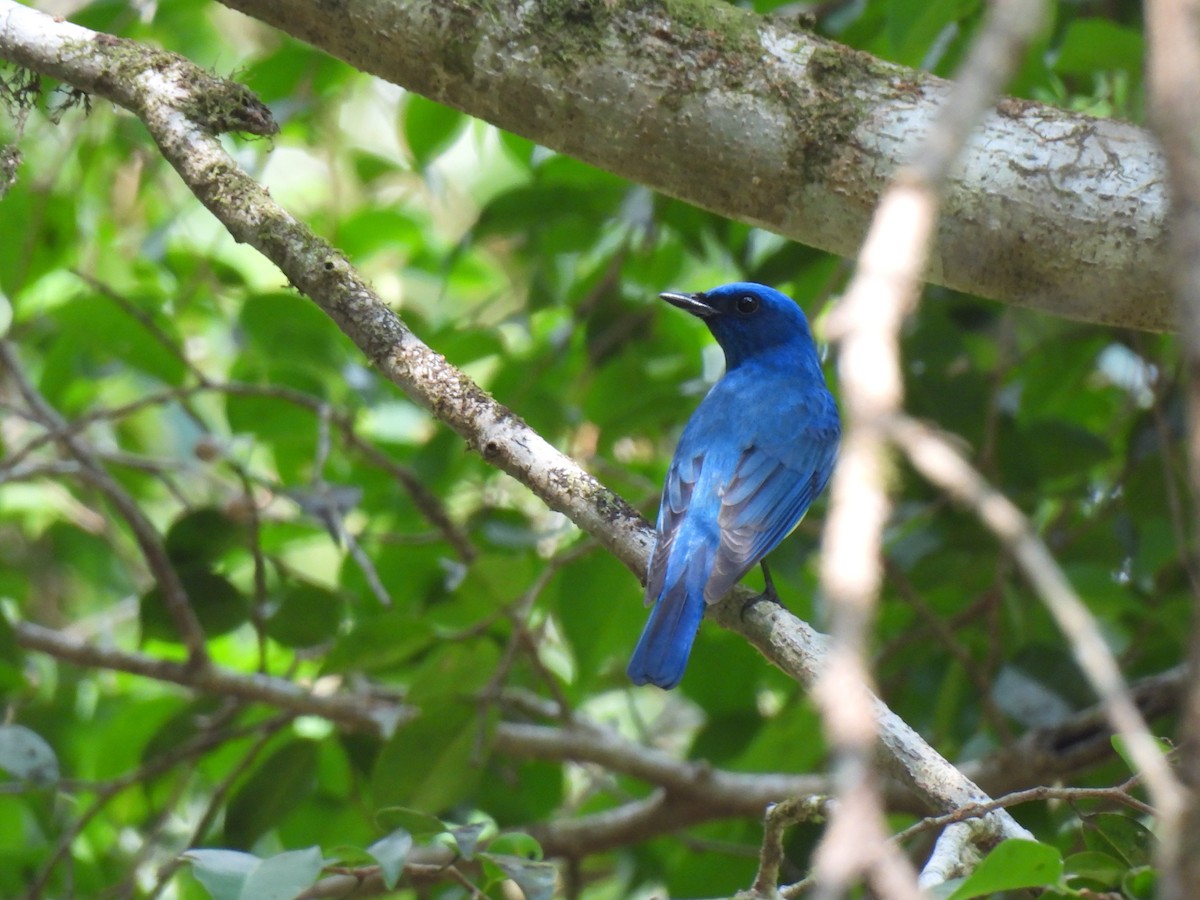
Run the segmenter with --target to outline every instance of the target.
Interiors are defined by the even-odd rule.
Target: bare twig
[[[783,839],[787,828],[805,821],[819,821],[827,816],[830,804],[828,797],[818,796],[797,797],[769,807],[764,818],[764,833],[758,868],[751,890],[744,895],[739,895],[739,900],[757,898],[772,900],[779,895],[779,873],[784,857]]]
[[[182,59],[51,19],[23,6],[0,0],[0,54],[112,100],[138,114],[181,177],[237,240],[252,244],[278,265],[293,285],[307,294],[340,325],[381,372],[454,429],[489,462],[508,472],[589,533],[641,577],[651,534],[637,514],[421,342],[376,296],[340,255],[297,223],[235,165],[210,133],[222,124],[192,121],[194,91],[241,99],[251,127],[265,112],[238,88],[195,69]],[[283,708],[323,715],[349,726],[379,728],[403,719],[408,711],[391,703],[378,707],[359,698],[317,696],[287,681],[224,672],[188,674],[175,664],[83,646],[35,626],[19,625],[21,643],[85,664],[123,669],[209,691],[275,703]],[[986,797],[865,689],[851,698],[876,721],[898,779],[913,786],[938,809],[951,809]],[[741,621],[737,599],[716,609],[719,622],[749,636],[775,664],[809,686],[825,663],[823,638],[783,610],[753,610]],[[626,842],[654,827],[673,827],[712,808],[701,803],[673,804],[649,801],[615,815],[578,820],[555,832],[564,852],[596,849],[596,834],[615,840],[617,827],[633,827],[619,834]],[[999,834],[1025,834],[1011,817],[997,812],[992,820]],[[897,195],[902,208],[917,206],[911,184]],[[901,303],[886,318],[892,330],[904,312]],[[910,258],[900,268],[901,273],[922,268]],[[120,43],[120,55],[105,51]],[[862,596],[864,582],[851,586]]]
[[[1101,800],[1125,807],[1145,815],[1155,815],[1154,809],[1128,793],[1139,780],[1135,777],[1120,785],[1108,788],[1061,788],[1040,786],[1004,795],[986,803],[970,805],[944,815],[925,818],[896,835],[894,841],[903,842],[925,832],[985,815],[992,811],[1032,802],[1061,801],[1073,803],[1084,800]]]
[[[379,865],[352,868],[339,866],[326,868],[329,875],[298,895],[295,900],[319,900],[323,898],[364,898],[393,893],[386,888]],[[485,900],[486,896],[451,860],[446,850],[447,861],[443,862],[408,861],[404,867],[404,874],[409,880],[420,885],[428,885],[443,881],[454,882],[464,889],[472,900]]]
[[[411,468],[397,462],[358,433],[352,415],[330,410],[330,414],[346,445],[355,449],[372,465],[388,473],[407,491],[418,510],[443,536],[464,562],[471,562],[478,554],[465,531],[452,520],[438,497],[426,487]],[[61,434],[74,436],[97,421],[115,421],[151,407],[172,402],[185,402],[195,395],[208,392],[271,398],[297,406],[318,415],[329,406],[318,397],[280,385],[263,385],[240,382],[207,382],[153,392],[122,405],[95,409],[77,416],[62,427]],[[25,471],[21,464],[31,453],[55,440],[55,433],[43,432],[31,438],[0,461],[0,483],[17,477],[14,473]]]
[[[828,794],[830,783],[817,775],[749,774],[724,771],[634,743],[607,729],[575,721],[555,727],[501,721],[495,728],[493,750],[521,758],[590,763],[659,786],[659,793],[601,814],[536,824],[529,827],[549,854],[578,857],[728,816],[758,816],[771,804],[791,798]],[[99,648],[40,627],[19,622],[14,629],[21,645],[77,664],[134,673],[217,695],[270,704],[290,714],[316,714],[347,727],[384,735],[411,715],[406,708],[380,699],[345,693],[315,694],[289,681],[213,667],[204,672],[190,672],[185,666],[133,653]],[[913,745],[904,745],[919,763],[921,796],[938,798],[937,807],[961,817],[964,809],[999,815],[1006,803],[990,801],[981,790],[968,795],[954,789],[963,777],[946,762],[938,769]],[[1046,731],[1044,739],[1017,751],[1035,763],[1025,774],[1028,782],[1064,776],[1110,756],[1099,755],[1108,740],[1092,742],[1096,748],[1081,757],[1069,756],[1060,768],[1051,765],[1051,751],[1036,748],[1062,742],[1062,733],[1090,731],[1098,714],[1090,710],[1077,722]],[[990,779],[1003,779],[1010,784],[1022,771],[1021,764],[1006,754],[991,767],[985,759],[975,766]],[[914,812],[923,811],[904,784],[914,783],[912,775],[903,775],[889,789],[889,807]],[[1147,681],[1144,693],[1154,709],[1162,707],[1154,698],[1182,684],[1182,674],[1176,671]],[[558,705],[531,698],[524,708],[528,714],[556,719],[562,714]],[[1001,835],[1028,836],[1009,818],[1001,818]],[[505,701],[521,699],[508,692]]]
[[[1036,785],[1063,781],[1113,757],[1112,737],[1113,731],[1106,705],[1102,702],[1080,712],[1057,724],[1027,732],[1012,744],[979,760],[962,764],[963,772],[986,787],[991,796],[1004,795]],[[1129,696],[1146,720],[1157,719],[1177,711],[1188,680],[1188,670],[1182,665],[1142,679],[1130,685]]]
[[[946,180],[970,133],[1016,67],[1043,17],[1042,0],[1010,0],[993,5],[947,100],[911,162],[897,174],[878,206],[859,257],[857,271],[840,306],[829,316],[829,336],[839,342],[839,371],[846,418],[841,455],[831,488],[831,504],[822,547],[821,584],[831,604],[833,642],[828,669],[815,692],[835,757],[837,805],[815,858],[819,896],[827,898],[841,897],[859,874],[866,874],[880,894],[890,897],[917,897],[913,874],[885,840],[885,828],[872,772],[876,727],[868,691],[867,637],[882,578],[880,564],[883,528],[890,508],[886,487],[886,419],[901,408],[903,392],[899,351],[899,327],[917,300]]]
[[[179,361],[198,382],[205,383],[208,378],[189,358],[183,347],[164,330],[150,313],[142,309],[129,298],[99,279],[78,269],[72,269],[72,274],[84,281],[95,291],[108,299],[141,325],[151,337]],[[195,416],[189,409],[189,415]]]

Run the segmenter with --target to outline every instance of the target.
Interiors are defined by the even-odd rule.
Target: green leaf
[[[9,691],[14,691],[25,685],[25,678],[23,670],[23,655],[16,641],[16,637],[11,624],[0,608],[0,696]]]
[[[538,841],[531,836],[522,832],[507,832],[498,836],[488,844],[487,851],[489,855],[503,855],[522,858],[528,860],[541,860],[543,856],[543,851]]]
[[[530,168],[532,159],[536,146],[533,142],[507,131],[499,131],[501,145],[505,152],[515,161],[525,168]]]
[[[924,59],[940,32],[959,18],[965,9],[973,5],[962,0],[931,0],[927,3],[920,0],[888,0],[887,8],[888,34],[893,51],[889,58],[906,65],[924,66]]]
[[[0,768],[19,780],[35,784],[51,784],[59,779],[59,764],[53,748],[37,733],[21,725],[0,725]]]
[[[139,761],[144,765],[157,757],[175,750],[178,746],[191,739],[208,726],[211,717],[221,706],[221,699],[214,696],[201,697],[192,701],[167,719],[155,729],[142,748]]]
[[[356,260],[382,250],[387,251],[401,250],[406,256],[414,253],[423,243],[420,227],[413,218],[393,209],[367,209],[349,218],[339,229],[338,243],[341,250]]]
[[[1139,31],[1115,23],[1105,18],[1076,18],[1067,28],[1053,65],[1054,71],[1064,74],[1087,75],[1113,69],[1123,69],[1140,77],[1145,48],[1143,36]]]
[[[266,634],[278,643],[291,647],[309,647],[333,640],[336,636],[345,611],[345,603],[337,593],[313,584],[304,582],[290,582],[283,589],[278,605],[265,623]]]
[[[1030,455],[1041,476],[1049,478],[1082,476],[1089,467],[1108,460],[1112,454],[1106,442],[1089,430],[1066,422],[1042,420],[1032,423],[1024,428],[1020,438],[1024,446],[1032,451]]]
[[[179,578],[194,611],[207,637],[213,637],[228,633],[248,620],[251,608],[247,599],[226,577],[204,569],[189,568],[178,571]],[[157,585],[141,598],[139,611],[142,639],[154,639],[179,643],[181,638],[167,607],[161,588]]]
[[[166,551],[172,562],[178,567],[214,563],[230,550],[245,544],[246,532],[244,524],[235,520],[223,510],[216,507],[203,507],[190,510],[180,515],[169,528],[164,540]]]
[[[405,863],[414,843],[412,834],[402,828],[398,829],[368,847],[367,852],[379,863],[385,886],[390,890],[394,888],[404,868]]]
[[[78,217],[81,207],[69,191],[48,191],[34,186],[32,172],[21,177],[3,199],[5,214],[0,229],[0,287],[12,300],[18,321],[41,310],[22,310],[21,295],[25,289],[47,273],[79,263],[77,252],[85,243],[79,233]],[[38,228],[34,231],[27,229],[30,222],[38,222]]]
[[[1008,839],[1001,843],[984,858],[974,872],[962,882],[948,900],[960,900],[991,895],[1003,891],[1035,887],[1046,887],[1056,884],[1063,874],[1063,863],[1059,851],[1050,845],[1024,839]]]
[[[1067,857],[1064,861],[1064,871],[1069,879],[1084,879],[1101,888],[1110,888],[1119,885],[1128,868],[1126,863],[1107,853],[1095,851],[1083,851]]]
[[[425,839],[448,831],[448,826],[436,817],[415,809],[399,806],[380,809],[376,814],[376,818],[380,825],[399,831],[406,831],[418,839]]]
[[[250,854],[222,849],[191,849],[184,853],[183,857],[191,862],[193,874],[209,893],[214,900],[239,900],[242,895],[242,889],[248,877],[260,863],[260,859]]]
[[[60,330],[60,339],[64,344],[76,346],[76,357],[69,370],[82,379],[95,372],[95,368],[116,359],[136,370],[150,375],[166,384],[176,386],[182,384],[187,372],[185,364],[177,353],[163,344],[138,318],[106,297],[91,294],[72,299],[53,314]],[[157,314],[157,303],[152,300],[137,300],[130,298],[129,303],[141,308],[141,313],[170,338],[177,348],[183,345],[172,321]]]
[[[249,848],[265,833],[279,824],[281,820],[305,801],[312,789],[316,777],[318,750],[316,743],[308,740],[295,740],[282,747],[262,762],[250,777],[236,790],[227,807],[224,828],[225,839],[232,847]]]
[[[557,868],[551,863],[527,860],[520,857],[489,853],[481,854],[481,858],[498,868],[503,877],[508,878],[515,882],[521,890],[526,900],[552,900],[557,882]]]
[[[501,649],[493,642],[485,638],[474,640],[443,644],[432,650],[419,668],[413,674],[408,696],[408,701],[421,706],[438,706],[444,701],[472,697],[494,678],[501,658]]]
[[[299,479],[305,474],[315,452],[318,426],[315,416],[307,409],[269,396],[229,393],[224,398],[225,414],[232,432],[253,435],[272,448],[289,462],[289,471]],[[325,399],[318,383],[304,367],[270,363],[255,365],[249,358],[244,358],[234,365],[232,378],[259,384],[280,384],[309,394],[317,401]]]
[[[325,659],[322,670],[326,674],[355,672],[380,673],[396,669],[407,663],[416,655],[425,651],[437,641],[430,623],[408,612],[389,611],[361,618],[347,632],[338,638]]]
[[[278,102],[318,107],[317,98],[312,96],[313,86],[319,86],[320,93],[344,96],[344,83],[359,74],[348,65],[304,43],[282,36],[278,47],[271,52],[258,55],[239,79],[256,91],[262,101],[271,104]]]
[[[637,580],[617,561],[607,554],[592,553],[564,568],[556,578],[556,606],[561,627],[574,656],[578,682],[583,689],[598,683],[607,683],[620,670],[634,645],[648,613],[641,601],[643,591]]]
[[[323,866],[323,860],[320,848],[315,846],[302,850],[285,852],[262,860],[244,881],[239,900],[291,900],[315,882]]]
[[[466,118],[458,111],[434,102],[416,94],[409,94],[406,100],[403,113],[403,133],[417,166],[423,169],[443,151],[449,147],[466,124]]]
[[[1136,819],[1120,813],[1105,812],[1085,817],[1083,824],[1083,836],[1085,844],[1090,850],[1111,853],[1122,859],[1130,866],[1148,865],[1151,861],[1154,838],[1152,833]]]
[[[463,857],[468,860],[472,859],[481,834],[491,825],[486,822],[479,822],[466,825],[452,827],[449,832]]]
[[[489,813],[500,827],[513,826],[543,819],[553,815],[563,802],[565,777],[562,766],[554,762],[535,760],[521,760],[510,757],[498,756],[491,760],[481,783],[478,795],[478,806]]]
[[[439,813],[473,795],[483,770],[480,755],[487,747],[487,724],[471,704],[447,701],[397,731],[380,752],[372,777],[372,793],[376,807],[399,805]]]
[[[1160,895],[1157,891],[1158,873],[1155,869],[1148,867],[1138,867],[1127,872],[1121,882],[1122,893],[1130,900],[1153,900]]]
[[[278,292],[252,295],[244,302],[239,319],[240,329],[257,351],[268,359],[287,347],[287,353],[280,359],[320,369],[339,366],[350,357],[351,349],[348,340],[338,329],[334,322],[315,305],[297,294]]]
[[[1129,750],[1127,736],[1123,734],[1114,734],[1111,738],[1112,746],[1133,774],[1139,774],[1140,770],[1134,761]],[[1173,748],[1173,743],[1164,737],[1151,736],[1159,750],[1164,756],[1170,753]]]

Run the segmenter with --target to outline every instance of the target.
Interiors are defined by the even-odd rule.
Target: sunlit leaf
[[[403,117],[403,130],[406,141],[418,167],[424,168],[442,151],[448,147],[467,122],[466,117],[457,111],[429,100],[417,94],[409,94],[405,102]]]
[[[1019,839],[1010,839],[1001,843],[987,855],[971,875],[966,878],[950,896],[949,900],[959,900],[992,895],[998,892],[1023,888],[1051,886],[1062,877],[1063,865],[1061,855],[1054,847],[1034,841]]]

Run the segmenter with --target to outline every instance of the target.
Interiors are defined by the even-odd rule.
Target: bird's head
[[[662,299],[704,320],[725,353],[727,368],[732,369],[749,358],[776,354],[795,355],[798,363],[819,365],[812,336],[804,313],[794,301],[777,290],[757,283],[739,282],[720,286],[705,292],[687,294],[667,292],[659,295]]]

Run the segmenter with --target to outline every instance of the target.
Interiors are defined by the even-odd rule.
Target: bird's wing
[[[719,599],[752,567],[769,552],[795,527],[828,480],[836,456],[837,428],[817,426],[806,429],[800,440],[788,445],[765,446],[751,445],[743,451],[732,476],[724,486],[718,518],[721,541],[705,591],[705,599],[711,603]]]
[[[704,463],[704,453],[689,453],[677,451],[667,475],[660,504],[656,529],[657,541],[652,553],[648,571],[645,598],[646,605],[652,605],[662,593],[672,546],[680,524],[687,511]]]

